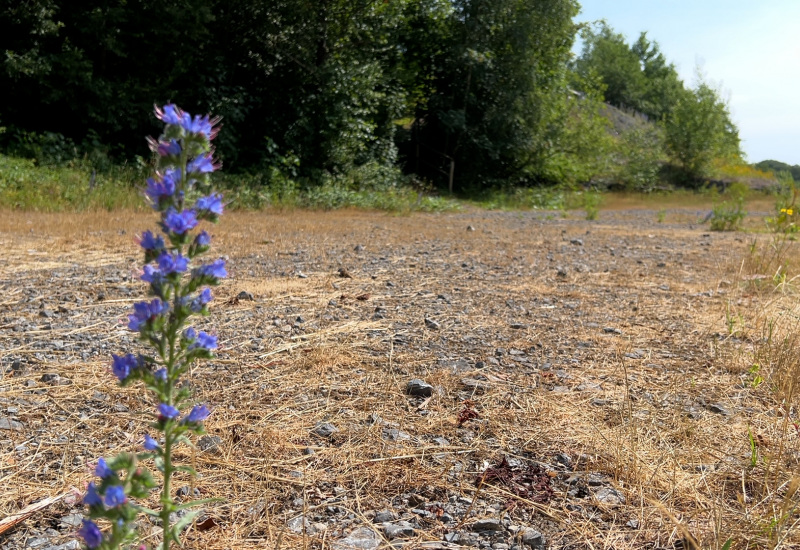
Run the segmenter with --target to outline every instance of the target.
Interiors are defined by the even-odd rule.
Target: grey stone
[[[197,447],[203,452],[214,454],[220,454],[221,450],[219,448],[222,442],[221,437],[217,436],[204,435],[198,440]]]
[[[730,416],[731,412],[723,405],[719,403],[715,403],[708,405],[708,410],[714,413],[723,415],[724,416]]]
[[[436,321],[426,317],[424,320],[425,324],[426,327],[432,330],[439,330],[440,328],[440,324]]]
[[[598,487],[606,485],[608,481],[607,477],[601,474],[597,473],[591,473],[587,476],[586,481],[589,486]]]
[[[200,497],[202,492],[197,488],[191,489],[190,485],[185,485],[180,487],[177,492],[177,496],[184,498],[192,494],[196,498]]]
[[[11,419],[6,417],[0,417],[0,430],[9,430],[20,431],[25,427],[22,423]]]
[[[84,516],[81,514],[69,514],[60,518],[60,524],[73,527],[77,527],[81,526]]]
[[[59,374],[53,373],[46,373],[41,376],[40,381],[47,384],[52,385],[59,385],[63,382]]]
[[[395,513],[391,510],[385,509],[387,510],[382,510],[375,513],[374,520],[372,520],[376,523],[385,523],[394,521],[397,517]]]
[[[568,274],[568,270],[567,268],[562,266],[557,266],[556,269],[557,275],[562,278],[567,276]]]
[[[620,492],[613,488],[607,487],[602,487],[595,494],[595,496],[599,502],[609,505],[617,505],[625,502],[625,497]]]
[[[543,534],[531,528],[527,528],[522,532],[521,539],[523,545],[538,550],[544,550],[546,541]]]
[[[475,231],[475,229],[472,225],[468,225],[466,229],[469,232]]]
[[[325,438],[329,437],[334,433],[339,431],[333,424],[325,422],[317,425],[312,431],[315,434]]]
[[[242,291],[237,295],[237,299],[240,300],[254,301],[254,299],[253,295],[249,292],[245,291]]]
[[[406,521],[400,521],[396,523],[384,523],[382,527],[386,536],[391,539],[400,538],[405,538],[414,536],[415,532],[413,525]]]
[[[444,437],[436,437],[432,439],[432,442],[440,446],[449,446],[450,444],[449,440]]]
[[[82,547],[78,540],[72,540],[65,543],[53,546],[48,547],[41,550],[78,550]]]
[[[384,439],[391,441],[401,441],[410,439],[411,436],[405,432],[395,428],[384,428],[382,435]]]
[[[604,333],[610,334],[621,335],[622,333],[623,332],[619,329],[614,327],[605,327],[602,329]]]
[[[381,543],[382,539],[374,530],[367,527],[359,527],[354,530],[346,537],[334,542],[330,545],[332,550],[372,550],[378,547]]]
[[[572,467],[572,461],[571,457],[563,453],[561,453],[555,456],[556,462],[568,469]]]
[[[584,243],[582,239],[576,238],[570,240],[570,243],[577,246],[583,246]]]
[[[500,531],[504,530],[504,527],[499,519],[483,519],[479,520],[472,525],[472,530],[476,532],[485,531]]]
[[[304,515],[301,515],[291,519],[287,523],[287,528],[294,533],[299,534],[304,532],[309,535],[312,535],[316,533],[316,529],[311,523]]]
[[[598,384],[589,382],[586,382],[581,384],[576,387],[576,391],[601,391],[602,387]]]
[[[487,382],[472,378],[463,378],[460,382],[465,389],[469,391],[473,392],[477,394],[483,394],[491,388],[491,385]]]
[[[430,397],[433,393],[433,386],[427,383],[420,379],[413,379],[408,382],[407,387],[407,393],[413,396]]]

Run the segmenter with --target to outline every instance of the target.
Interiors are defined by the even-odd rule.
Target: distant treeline
[[[35,158],[42,163],[81,159],[99,168],[147,154],[142,136],[158,131],[151,105],[172,101],[191,112],[221,114],[225,125],[217,140],[217,153],[229,172],[259,174],[252,181],[310,186],[341,182],[349,186],[392,185],[404,178],[465,192],[491,187],[568,182],[651,188],[665,178],[692,183],[707,177],[719,159],[735,163],[740,157],[738,132],[718,91],[701,80],[688,89],[659,50],[644,34],[632,46],[607,26],[582,27],[573,23],[579,7],[575,0],[279,0],[130,0],[122,3],[103,0],[5,0],[1,8],[3,54],[0,84],[5,99],[0,106],[0,148],[5,154]],[[620,127],[603,102],[643,114],[640,121]],[[570,53],[579,32],[583,32],[584,48],[578,60]]]
[[[766,171],[770,171],[776,174],[780,174],[785,173],[790,175],[795,182],[800,182],[800,165],[790,165],[786,163],[774,160],[764,160],[754,165],[759,169]]]

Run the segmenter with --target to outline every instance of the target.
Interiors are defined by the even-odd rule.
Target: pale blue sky
[[[716,85],[728,100],[734,122],[738,125],[743,148],[750,163],[770,158],[793,164],[800,164],[800,39],[796,36],[800,30],[800,0],[578,0],[583,7],[576,21],[606,20],[610,26],[627,37],[629,43],[636,39],[641,31],[647,31],[649,39],[658,42],[667,59],[674,64],[687,85],[695,83],[695,67],[699,65],[708,81]]]

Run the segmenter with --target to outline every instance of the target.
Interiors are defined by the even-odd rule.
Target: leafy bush
[[[713,231],[732,231],[739,228],[747,214],[744,208],[744,199],[749,190],[747,186],[741,183],[735,182],[728,187],[725,193],[726,199],[721,202],[714,205],[710,221],[710,229]]]
[[[651,192],[657,188],[660,182],[659,176],[664,160],[664,137],[662,129],[655,125],[642,125],[623,134],[619,140],[619,164],[616,174],[616,179],[626,191]]]

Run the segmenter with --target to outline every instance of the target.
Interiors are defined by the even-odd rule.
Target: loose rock
[[[332,550],[372,550],[378,547],[382,543],[382,538],[374,531],[367,527],[358,527],[347,536],[346,538],[333,542],[331,546]]]
[[[434,387],[420,379],[413,379],[408,382],[407,389],[407,394],[414,396],[428,397],[432,396]]]
[[[339,431],[333,424],[325,422],[317,425],[312,431],[315,434],[325,438],[329,437],[334,433]]]

